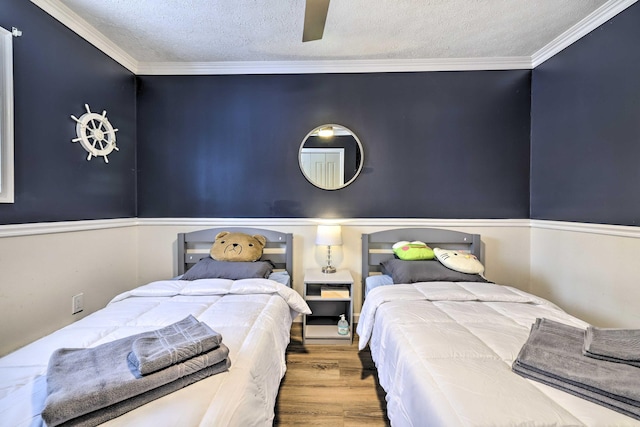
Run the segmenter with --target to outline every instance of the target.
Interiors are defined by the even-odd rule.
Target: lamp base
[[[322,273],[328,274],[329,273],[334,273],[336,272],[336,268],[330,265],[328,265],[323,267],[322,268]]]

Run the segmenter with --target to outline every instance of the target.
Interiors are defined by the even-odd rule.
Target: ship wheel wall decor
[[[88,104],[84,104],[87,112],[78,118],[71,114],[71,118],[77,122],[76,127],[77,138],[72,139],[72,142],[80,142],[83,148],[89,153],[87,159],[89,161],[93,157],[103,156],[105,163],[108,163],[107,155],[114,150],[119,151],[116,145],[116,137],[115,133],[119,130],[114,128],[106,117],[107,112],[105,111],[101,114],[91,112]]]

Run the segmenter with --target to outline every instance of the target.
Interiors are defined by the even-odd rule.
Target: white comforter
[[[223,279],[204,279],[192,281],[171,280],[154,282],[116,296],[105,308],[0,359],[0,426],[39,426],[43,424],[40,415],[46,396],[46,371],[49,357],[55,349],[65,347],[90,347],[137,333],[156,329],[175,322],[191,314],[222,334],[223,341],[230,349],[231,366],[230,371],[212,376],[136,409],[105,424],[111,426],[271,426],[273,422],[275,401],[280,382],[285,372],[285,351],[290,339],[290,328],[293,318],[299,313],[311,313],[301,296],[290,288],[268,279],[248,279],[235,281]]]
[[[393,426],[639,426],[640,422],[606,408],[536,382],[522,378],[511,371],[511,365],[528,336],[530,328],[536,317],[544,317],[572,325],[585,328],[587,324],[569,315],[547,301],[510,287],[486,283],[430,282],[374,288],[368,295],[362,310],[357,330],[360,337],[360,350],[369,344],[377,368],[380,383],[387,393],[387,412]]]

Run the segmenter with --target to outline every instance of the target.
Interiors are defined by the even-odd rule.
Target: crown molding
[[[74,12],[63,4],[53,0],[32,0],[30,1],[90,43],[134,74],[137,72],[138,65],[138,61],[136,60]]]
[[[531,58],[527,57],[465,58],[437,59],[381,60],[312,60],[290,61],[232,61],[210,62],[139,62],[65,5],[54,0],[29,0],[34,4],[136,75],[221,75],[244,74],[300,74],[323,73],[371,73],[394,72],[455,71],[526,69],[531,69]]]
[[[234,61],[212,62],[139,62],[106,37],[65,5],[54,0],[30,0],[36,5],[136,75],[220,75],[243,74],[299,74],[322,73],[370,73],[403,72],[503,70],[524,69],[533,69],[638,1],[639,0],[610,0],[587,17],[576,24],[531,56],[511,57],[392,60],[314,60],[292,61]]]
[[[511,57],[499,58],[462,58],[440,59],[386,60],[311,60],[289,61],[242,61],[185,63],[171,62],[139,62],[136,75],[218,75],[241,74],[299,74],[322,73],[369,73],[404,72],[449,71],[493,70],[531,69],[531,59],[527,57]]]
[[[532,68],[536,67],[586,35],[617,15],[638,1],[636,0],[610,0],[599,8],[557,37],[541,49],[533,54],[531,58]]]

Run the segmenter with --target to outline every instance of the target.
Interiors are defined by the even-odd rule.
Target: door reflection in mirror
[[[353,132],[344,126],[333,124],[326,124],[317,127],[307,134],[300,146],[299,155],[299,164],[305,178],[316,187],[327,190],[335,190],[343,188],[353,182],[361,171],[363,163],[363,151],[361,142]]]

